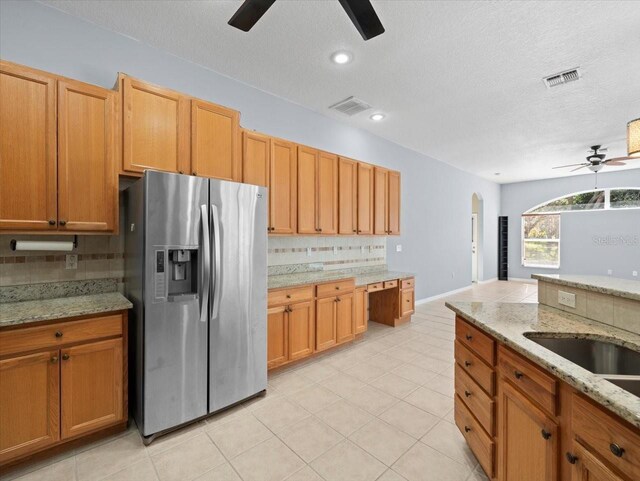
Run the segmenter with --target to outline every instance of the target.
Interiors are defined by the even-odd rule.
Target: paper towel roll
[[[33,241],[19,240],[15,242],[15,246],[13,250],[18,251],[66,251],[68,252],[73,250],[74,244],[72,241]]]

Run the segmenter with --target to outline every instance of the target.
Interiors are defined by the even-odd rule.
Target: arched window
[[[547,201],[528,210],[522,216],[522,265],[527,267],[550,268],[560,268],[560,214],[566,212],[582,212],[640,208],[640,187],[620,187],[620,188],[600,189],[574,193]]]

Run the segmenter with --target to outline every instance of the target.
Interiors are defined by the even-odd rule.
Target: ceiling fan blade
[[[365,41],[375,37],[385,32],[385,30],[380,21],[370,1],[371,0],[339,0],[342,6],[353,23]]]
[[[272,5],[276,0],[245,0],[228,22],[228,24],[245,32],[249,31]]]
[[[622,166],[626,165],[626,163],[619,160],[612,159],[613,161],[602,162],[605,163],[606,165],[615,166]]]
[[[574,172],[583,168],[585,168],[589,166],[587,165],[581,165],[581,166],[571,170],[570,172]]]
[[[634,160],[634,158],[632,157],[625,156],[623,157],[618,157],[605,160],[603,163],[606,163],[611,165],[618,162],[630,160]],[[620,164],[623,165],[625,164]]]
[[[558,166],[552,168],[555,169],[564,168],[568,167],[581,166],[586,166],[590,164],[586,163],[576,163],[578,164],[573,164]]]

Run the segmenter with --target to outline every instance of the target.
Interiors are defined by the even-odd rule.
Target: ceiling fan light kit
[[[628,122],[627,127],[627,148],[629,157],[640,157],[640,118]]]

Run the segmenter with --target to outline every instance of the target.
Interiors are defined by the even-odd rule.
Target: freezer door
[[[266,389],[267,381],[266,353],[267,241],[267,193],[265,188],[255,186],[211,179],[210,184],[212,265],[209,337],[209,412],[214,412],[231,405]]]
[[[209,264],[209,225],[208,180],[196,177],[148,171],[145,175],[145,263],[143,390],[143,422],[140,428],[144,436],[148,436],[205,415],[207,411],[207,387],[208,291],[207,276]]]

